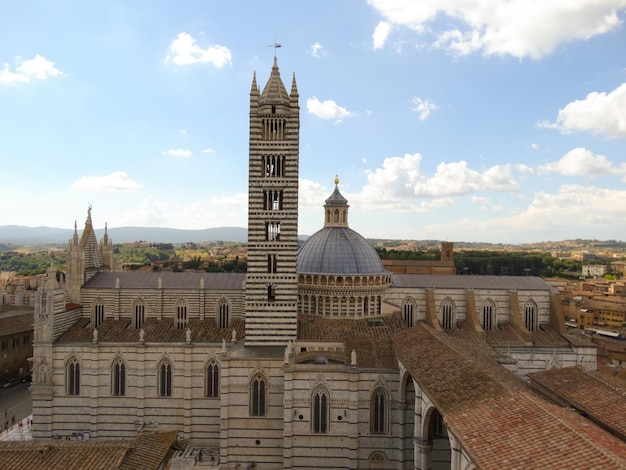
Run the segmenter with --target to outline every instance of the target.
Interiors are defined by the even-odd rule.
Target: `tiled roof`
[[[177,432],[142,434],[135,440],[113,441],[100,440],[78,441],[51,440],[7,441],[0,442],[0,468],[4,470],[22,470],[26,469],[51,470],[126,470],[134,469],[157,470],[168,453],[176,438]]]
[[[33,311],[26,313],[22,313],[18,315],[4,317],[0,317],[0,335],[2,337],[26,332],[33,331],[33,324],[34,320]]]
[[[445,332],[437,332],[421,322],[416,326],[394,335],[394,342],[399,359],[428,395],[441,413],[448,428],[458,439],[476,466],[484,470],[517,468],[540,469],[626,469],[626,444],[573,411],[559,407],[534,394],[523,381],[488,357],[479,349],[472,350],[470,341],[455,345],[453,340]]]
[[[474,276],[431,274],[398,274],[392,276],[392,287],[405,288],[424,288],[447,289],[479,289],[502,290],[534,290],[549,291],[555,293],[559,292],[557,290],[538,277],[528,276],[500,276],[478,275]]]
[[[397,361],[394,354],[391,338],[392,334],[406,328],[402,317],[399,314],[381,317],[358,319],[332,319],[310,315],[298,315],[298,340],[311,341],[341,341],[345,343],[344,364],[350,364],[352,350],[356,350],[358,367],[366,368],[373,367],[380,368],[397,369]],[[380,326],[371,326],[379,321],[385,322]]]
[[[195,272],[142,272],[128,271],[126,272],[100,272],[91,277],[82,287],[86,289],[114,289],[119,278],[119,288],[126,289],[157,289],[160,278],[162,289],[200,289],[201,280],[204,280],[204,289],[209,290],[239,290],[245,288],[245,273],[217,273]]]
[[[588,373],[577,367],[562,368],[528,374],[531,381],[547,389],[569,405],[585,414],[592,420],[603,423],[606,427],[626,441],[626,382],[619,384],[606,382],[606,378]]]
[[[191,329],[191,342],[200,342],[221,343],[223,339],[230,341],[232,337],[232,330],[236,331],[236,338],[240,340],[245,334],[245,324],[243,319],[233,319],[228,328],[220,329],[213,318],[204,320],[194,319],[189,320],[185,329],[177,329],[172,318],[162,320],[148,317],[143,325],[144,333],[144,341],[148,343],[161,342],[186,342],[186,328]],[[139,342],[140,331],[132,327],[130,319],[123,319],[119,320],[107,319],[98,327],[98,342]],[[90,326],[90,320],[86,318],[81,318],[59,338],[56,342],[93,342],[93,330]]]

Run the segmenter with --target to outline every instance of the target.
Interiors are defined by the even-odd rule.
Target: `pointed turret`
[[[338,188],[339,179],[337,176],[334,181],[335,187],[334,191],[328,199],[326,199],[324,207],[325,211],[325,220],[324,227],[348,227],[348,211],[349,205],[347,200],[340,192]]]
[[[276,57],[274,57],[274,64],[268,81],[260,96],[259,103],[261,107],[272,107],[273,111],[278,106],[283,107],[281,106],[290,107],[290,99],[285,87],[281,79]]]

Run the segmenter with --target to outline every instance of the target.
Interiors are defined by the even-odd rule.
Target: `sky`
[[[413,0],[221,1],[107,0],[81,1],[4,1],[0,3],[0,225],[82,227],[90,205],[94,227],[144,226],[189,229],[247,225],[249,91],[255,71],[259,87],[266,85],[275,55],[287,90],[295,73],[300,99],[299,234],[311,235],[323,226],[323,201],[332,193],[336,174],[341,192],[350,202],[350,226],[366,238],[376,238],[504,243],[527,243],[581,238],[625,240],[626,222],[626,0]]]

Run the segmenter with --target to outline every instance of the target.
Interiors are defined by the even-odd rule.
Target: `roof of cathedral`
[[[299,250],[297,268],[297,273],[334,274],[389,274],[384,269],[376,251],[366,239],[353,230],[347,227],[324,227],[309,238]]]
[[[239,290],[245,288],[245,273],[218,273],[196,272],[145,272],[127,271],[125,272],[98,272],[83,285],[83,289],[112,289],[117,287],[128,289],[152,289],[159,288],[159,279],[163,289],[199,289],[204,282],[204,290]],[[117,284],[119,279],[119,287]]]
[[[463,275],[399,274],[392,276],[392,287],[403,288],[422,288],[445,289],[479,289],[502,290],[534,290],[549,291],[555,293],[559,291],[538,277],[530,276],[521,276],[469,275],[465,276]]]
[[[473,348],[470,341],[457,342],[445,332],[437,332],[422,322],[413,327],[394,335],[393,340],[399,359],[427,394],[442,415],[448,429],[460,442],[475,465],[480,469],[525,468],[560,469],[565,468],[589,468],[620,469],[626,467],[626,443],[591,423],[577,413],[549,402],[533,393],[523,380],[501,366],[481,348]]]
[[[290,102],[290,99],[286,89],[281,79],[276,57],[274,57],[274,62],[270,76],[259,98],[259,104],[266,105],[282,105],[289,106]]]
[[[41,470],[105,470],[116,469],[123,470],[139,468],[149,470],[156,470],[160,468],[176,441],[177,430],[157,433],[143,433],[133,440],[86,440],[82,441],[50,440],[10,441],[0,442],[0,467],[4,470],[20,470],[29,468]]]
[[[230,323],[228,328],[218,328],[215,319],[189,319],[184,329],[177,329],[172,317],[161,319],[148,316],[143,325],[145,343],[161,342],[182,343],[186,342],[186,330],[191,330],[191,342],[220,343],[224,340],[231,341],[233,329],[236,333],[235,337],[241,339],[245,334],[245,324],[243,319],[233,318]],[[140,331],[132,326],[131,319],[126,317],[118,320],[106,319],[98,326],[97,342],[102,343],[110,342],[115,343],[125,342],[137,344],[140,340]],[[92,342],[94,338],[90,318],[81,318],[77,322],[58,338],[57,342]]]
[[[357,363],[360,368],[398,369],[397,361],[394,354],[391,335],[406,328],[404,321],[399,314],[356,319],[352,318],[328,318],[311,315],[298,315],[298,341],[324,341],[329,342],[338,341],[344,343],[345,348],[340,359],[346,364],[351,364],[351,351],[355,350],[357,357]]]
[[[554,368],[550,370],[528,374],[532,384],[537,391],[547,390],[568,405],[583,413],[594,421],[602,423],[615,434],[626,440],[626,382],[611,381],[609,384],[606,377],[585,372],[580,367],[570,367],[566,368]]]

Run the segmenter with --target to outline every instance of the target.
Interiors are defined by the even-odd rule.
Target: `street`
[[[17,385],[6,389],[0,387],[0,421],[3,428],[6,421],[8,421],[10,426],[12,422],[12,417],[14,417],[17,423],[20,419],[24,419],[32,413],[32,402],[29,389],[30,383],[21,383]]]

